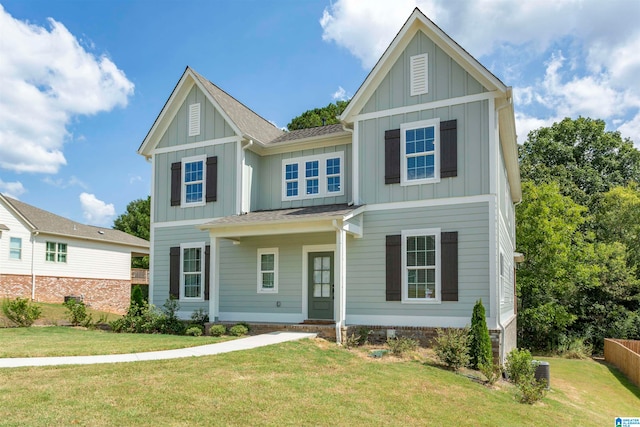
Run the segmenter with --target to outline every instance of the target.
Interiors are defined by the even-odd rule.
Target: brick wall
[[[83,296],[85,303],[93,309],[121,314],[125,314],[129,306],[131,289],[131,280],[90,279],[62,277],[38,276],[36,280],[35,302],[62,303],[65,296]],[[0,275],[0,298],[14,298],[18,297],[31,298],[31,276],[23,275]]]

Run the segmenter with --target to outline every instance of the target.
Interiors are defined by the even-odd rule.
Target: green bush
[[[547,389],[547,381],[544,379],[540,380],[536,380],[535,376],[528,376],[525,378],[521,378],[519,384],[517,385],[520,396],[520,403],[532,404],[542,399],[546,395]]]
[[[484,375],[487,380],[487,385],[494,385],[501,377],[503,372],[503,368],[501,365],[497,364],[483,363],[478,366],[480,372]]]
[[[178,302],[172,299],[168,299],[165,303],[162,311],[158,310],[155,306],[147,304],[144,300],[143,305],[139,311],[129,311],[125,316],[110,323],[111,328],[114,332],[137,333],[156,333],[180,335],[184,334],[186,328],[184,323],[178,318],[176,313],[179,308]]]
[[[85,303],[72,298],[64,302],[63,304],[67,310],[67,316],[69,320],[73,326],[77,326],[81,325],[86,327],[91,326],[92,322],[92,315],[87,312]]]
[[[19,297],[13,300],[5,299],[2,303],[2,310],[5,316],[9,320],[17,326],[20,327],[30,327],[41,315],[41,310],[38,306],[34,304],[28,299]]]
[[[242,322],[238,322],[237,325],[241,325],[245,327],[247,329],[247,333],[251,331],[251,327],[250,327],[249,323],[248,323],[244,321],[240,321]]]
[[[198,337],[202,335],[203,334],[203,330],[202,327],[194,325],[195,326],[191,326],[185,330],[185,335]]]
[[[593,352],[593,346],[585,342],[586,341],[582,338],[577,337],[572,339],[568,339],[562,343],[558,347],[558,354],[564,358],[575,359],[587,359],[591,357]]]
[[[537,365],[533,360],[531,354],[528,350],[524,349],[521,350],[516,348],[511,351],[507,356],[505,366],[505,371],[509,380],[516,385],[532,377],[535,377],[535,372]]]
[[[469,362],[468,346],[469,328],[452,328],[444,329],[438,328],[437,331],[438,336],[435,339],[435,344],[434,349],[439,360],[454,370],[458,370],[463,367],[467,366]]]
[[[226,328],[224,325],[218,324],[214,324],[216,325],[211,325],[210,330],[209,332],[211,336],[218,337],[224,335],[226,332]]]
[[[237,337],[245,335],[249,332],[248,328],[245,325],[241,324],[237,324],[229,328],[229,335],[233,336],[237,336]]]
[[[415,351],[419,347],[419,343],[417,340],[405,337],[399,337],[395,338],[387,338],[387,344],[391,352],[392,353],[397,356],[400,356],[408,352]]]
[[[194,325],[199,325],[203,327],[204,327],[205,323],[209,322],[209,317],[207,313],[203,308],[199,308],[192,313],[191,318],[191,323]]]
[[[469,350],[470,364],[473,369],[479,369],[480,364],[487,364],[491,366],[493,362],[492,344],[486,322],[485,311],[481,300],[478,300],[474,306],[471,321],[471,327],[469,333]]]
[[[130,304],[129,311],[132,315],[140,315],[145,305],[145,300],[144,293],[139,285],[135,285],[132,290],[131,300]]]

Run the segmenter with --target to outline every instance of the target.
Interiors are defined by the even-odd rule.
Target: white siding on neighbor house
[[[31,238],[31,234],[24,224],[14,216],[0,203],[0,223],[8,227],[8,231],[5,230],[0,233],[0,274],[4,274],[27,275],[31,274],[31,257],[32,251]],[[22,256],[20,260],[10,259],[10,241],[11,237],[22,238]]]
[[[76,239],[59,236],[52,236],[40,233],[36,238],[34,272],[38,276],[51,276],[98,279],[131,280],[131,249],[116,245],[107,243]],[[46,242],[67,243],[67,263],[46,261]]]
[[[372,211],[364,213],[364,236],[361,240],[349,238],[347,256],[347,323],[360,323],[353,320],[364,317],[414,317],[416,323],[435,323],[428,319],[449,318],[459,318],[458,324],[462,326],[471,316],[475,301],[481,298],[488,314],[492,304],[490,300],[489,267],[489,202],[484,202],[416,208]],[[458,231],[458,257],[459,280],[458,287],[459,301],[436,304],[409,304],[398,301],[386,302],[386,236],[400,234],[403,230],[440,228],[441,232]]]

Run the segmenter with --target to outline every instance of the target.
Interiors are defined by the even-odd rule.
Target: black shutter
[[[210,297],[210,278],[209,280],[210,274],[210,245],[206,245],[205,250],[205,280],[204,299],[209,301]]]
[[[402,278],[401,235],[388,235],[386,238],[386,301],[401,301],[401,286]]]
[[[400,129],[391,130],[385,131],[385,184],[400,183]]]
[[[217,155],[212,157],[208,157],[206,161],[206,202],[213,202],[217,200]]]
[[[440,178],[453,177],[457,177],[457,120],[442,121],[440,124],[441,161],[440,174]]]
[[[171,206],[179,206],[181,203],[181,183],[182,179],[181,174],[181,162],[176,162],[171,164]]]
[[[458,232],[441,232],[441,262],[442,266],[441,279],[441,291],[442,301],[458,301]]]
[[[170,256],[169,289],[170,287],[169,293],[171,297],[178,299],[180,294],[180,247],[170,247]]]

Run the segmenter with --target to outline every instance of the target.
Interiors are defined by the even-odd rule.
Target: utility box
[[[539,381],[542,380],[546,380],[547,386],[546,388],[549,389],[550,387],[550,366],[548,362],[542,361],[535,362],[538,364],[535,371],[535,379]]]

